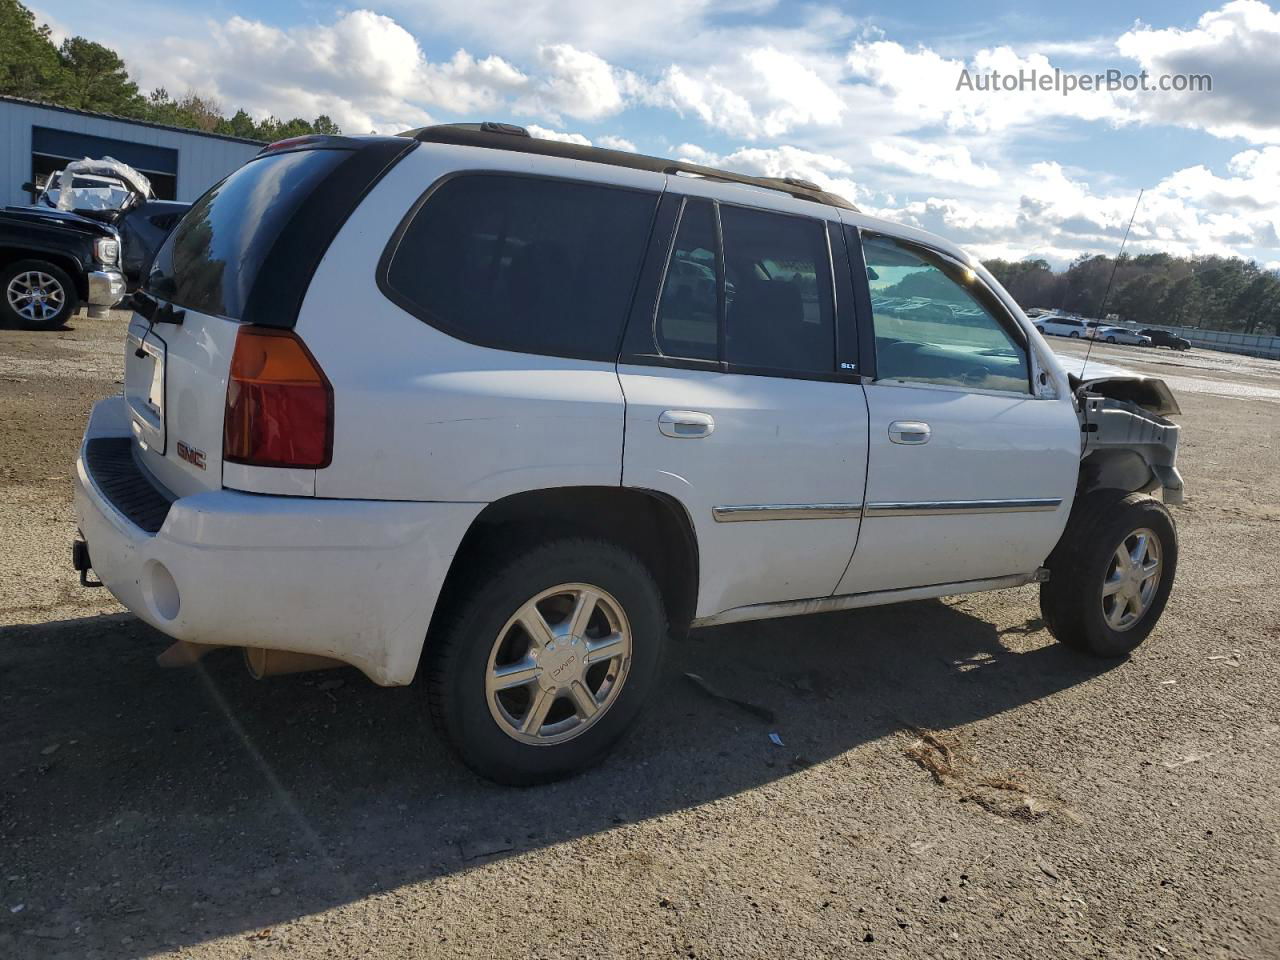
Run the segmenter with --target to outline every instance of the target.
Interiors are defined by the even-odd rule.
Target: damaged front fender
[[[1076,387],[1083,437],[1078,495],[1098,489],[1118,489],[1151,493],[1159,489],[1165,504],[1181,504],[1184,496],[1183,481],[1175,465],[1180,427],[1165,418],[1181,412],[1169,388],[1159,379],[1134,376],[1107,378],[1083,382]]]

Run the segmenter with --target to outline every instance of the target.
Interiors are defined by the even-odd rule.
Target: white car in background
[[[1122,344],[1142,346],[1150,346],[1152,342],[1151,338],[1140,334],[1127,328],[1114,326],[1103,326],[1097,328],[1094,334],[1094,339],[1114,344]]]
[[[1089,328],[1084,321],[1077,318],[1057,316],[1042,316],[1034,321],[1035,326],[1042,334],[1074,338],[1081,338],[1089,335]]]

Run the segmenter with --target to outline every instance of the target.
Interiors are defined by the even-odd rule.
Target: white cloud
[[[566,143],[570,143],[585,146],[592,146],[592,141],[582,134],[561,132],[546,128],[533,124],[528,124],[525,129],[534,137]]]
[[[1099,190],[1050,161],[1013,175],[997,199],[932,197],[912,202],[888,216],[950,237],[984,258],[1001,257],[1017,259],[1033,253],[1063,264],[1081,253],[1115,253],[1134,208],[1136,194]],[[1128,249],[1130,253],[1166,252],[1178,255],[1218,254],[1230,256],[1251,248],[1274,249],[1280,245],[1280,148],[1269,147],[1262,151],[1244,151],[1227,165],[1233,176],[1219,177],[1201,165],[1178,170],[1145,192],[1132,229]]]
[[[776,137],[803,126],[833,126],[839,124],[846,110],[843,99],[827,80],[792,54],[767,46],[749,49],[730,62],[697,73],[678,65],[670,65],[659,82],[645,93],[646,101],[695,116],[708,126],[742,138]]]
[[[391,19],[366,10],[356,10],[330,24],[284,30],[237,16],[222,24],[210,23],[207,37],[145,41],[145,55],[129,56],[130,65],[145,86],[163,86],[175,93],[193,90],[262,116],[272,113],[280,117],[301,116],[309,118],[328,112],[345,130],[364,133],[371,129],[397,129],[430,121],[421,99],[431,78],[426,60],[413,36]]]
[[[910,130],[941,124],[954,131],[991,132],[1036,125],[1051,117],[1120,122],[1131,119],[1131,110],[1109,92],[1076,90],[1066,97],[1059,92],[1039,90],[979,90],[960,85],[966,71],[976,87],[978,78],[997,73],[1004,76],[1031,75],[1053,76],[1056,65],[1041,53],[1021,56],[1008,46],[979,50],[969,61],[947,58],[924,46],[912,51],[889,39],[853,43],[846,61],[851,77],[872,87],[888,98],[894,112],[911,120]]]
[[[609,149],[630,152],[639,152],[635,142],[619,136],[605,135],[596,139],[596,145]]]
[[[1001,173],[987,164],[975,162],[968,148],[960,144],[932,143],[901,138],[875,140],[870,143],[869,151],[876,160],[918,175],[927,176],[939,181],[959,182],[979,187],[996,186],[1001,180]]]
[[[617,70],[600,57],[567,44],[557,44],[539,48],[538,59],[542,74],[531,97],[523,104],[517,104],[517,110],[554,117],[562,113],[579,119],[596,120],[616,113],[623,108],[626,92],[636,86],[637,81],[625,72]]]
[[[1194,29],[1137,27],[1118,38],[1117,47],[1122,54],[1139,62],[1150,74],[1210,74],[1213,82],[1212,92],[1157,92],[1143,97],[1142,106],[1151,120],[1201,128],[1223,137],[1244,137],[1257,142],[1280,143],[1280,103],[1275,94],[1280,85],[1280,13],[1259,0],[1232,0],[1219,9],[1203,14]]]
[[[682,143],[673,152],[676,157],[698,164],[750,175],[780,178],[793,177],[812,182],[851,201],[857,202],[857,198],[868,192],[852,178],[853,168],[849,163],[831,155],[809,151],[786,145],[772,148],[744,147],[722,156],[693,143]]]

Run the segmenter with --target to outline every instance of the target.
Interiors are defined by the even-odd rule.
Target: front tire
[[[1162,614],[1174,582],[1178,557],[1178,543],[1174,522],[1165,505],[1145,494],[1109,490],[1093,492],[1077,499],[1062,537],[1049,559],[1050,580],[1041,586],[1040,604],[1043,617],[1057,640],[1067,646],[1103,658],[1124,658],[1147,638]]]
[[[444,612],[444,622],[433,628],[426,652],[428,695],[434,723],[463,761],[480,775],[503,784],[526,785],[558,780],[599,762],[638,717],[659,675],[668,629],[662,597],[650,572],[633,553],[603,540],[565,539],[537,545],[508,559],[476,564],[467,579],[476,585]]]
[[[62,326],[79,308],[79,295],[73,282],[64,270],[49,262],[37,260],[21,260],[0,269],[0,314],[8,323],[25,329],[50,330]]]
[[[1079,339],[1081,335],[1078,331],[1072,331],[1069,335],[1070,339],[1071,338]]]

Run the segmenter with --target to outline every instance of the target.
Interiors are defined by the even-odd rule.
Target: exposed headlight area
[[[120,245],[118,240],[113,238],[99,238],[94,244],[94,254],[97,261],[104,265],[114,266],[119,264],[120,256]]]

